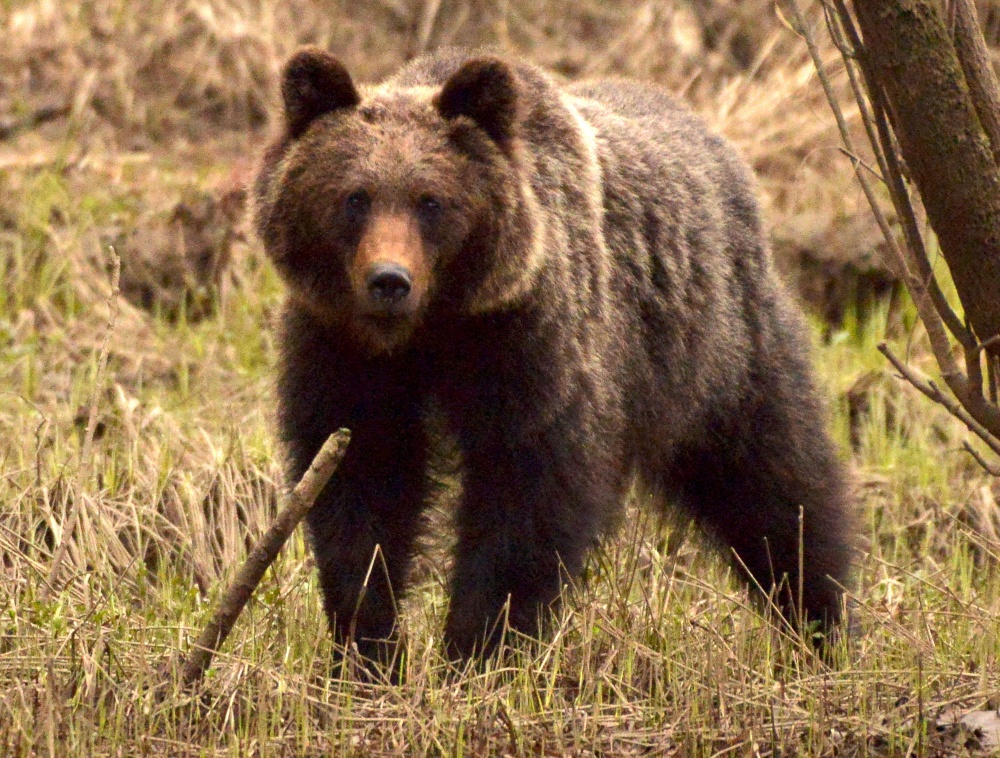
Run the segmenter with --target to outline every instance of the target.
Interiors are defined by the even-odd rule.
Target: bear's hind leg
[[[720,540],[748,581],[768,594],[777,589],[774,600],[792,624],[819,622],[823,631],[831,631],[842,617],[842,588],[850,581],[852,521],[848,506],[845,473],[822,423],[822,414],[809,382],[800,375],[794,382],[799,392],[760,392],[745,412],[711,430],[712,443],[680,453],[674,464],[675,478],[680,484],[682,501],[711,534]],[[773,386],[789,389],[780,377]]]

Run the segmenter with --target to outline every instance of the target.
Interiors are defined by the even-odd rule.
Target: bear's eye
[[[442,209],[442,204],[440,200],[430,195],[422,195],[418,201],[418,213],[427,221],[433,221],[437,219]]]
[[[370,205],[370,198],[367,192],[363,190],[356,190],[348,195],[345,200],[346,209],[349,216],[356,219],[365,213]]]

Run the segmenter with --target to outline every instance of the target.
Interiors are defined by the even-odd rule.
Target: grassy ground
[[[810,233],[857,208],[857,193],[839,171],[829,123],[796,45],[762,2],[625,5],[511,2],[503,14],[484,3],[448,3],[427,23],[429,4],[372,3],[367,24],[352,4],[190,2],[10,2],[0,2],[3,136],[0,150],[0,755],[344,755],[979,754],[981,738],[943,726],[952,714],[1000,706],[1000,490],[961,449],[966,431],[893,378],[874,346],[884,338],[929,374],[934,370],[911,308],[880,306],[860,317],[849,306],[843,325],[816,324],[818,370],[830,397],[835,432],[855,471],[863,544],[857,558],[857,636],[841,644],[829,668],[770,625],[699,536],[637,514],[591,561],[587,578],[558,620],[553,638],[485,671],[455,676],[440,654],[447,566],[436,543],[419,562],[404,617],[409,647],[406,684],[392,687],[328,679],[330,648],[310,559],[298,534],[269,573],[198,694],[176,686],[177,661],[206,620],[211,601],[276,508],[279,453],[272,434],[273,322],[282,287],[232,208],[262,138],[277,62],[300,41],[329,42],[368,77],[390,70],[407,48],[457,41],[501,41],[572,74],[612,70],[656,78],[686,91],[706,117],[741,145],[759,170],[775,234],[810,223]],[[146,266],[207,238],[215,256],[165,275]],[[65,537],[69,550],[54,589],[46,586],[55,550]],[[122,296],[111,303],[112,245],[123,260]],[[63,533],[74,510],[79,521],[68,539]]]

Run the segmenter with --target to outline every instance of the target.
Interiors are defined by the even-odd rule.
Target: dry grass
[[[190,227],[176,228],[178,210],[229,196],[244,183],[267,122],[279,60],[301,42],[318,42],[338,51],[365,79],[381,76],[422,46],[483,42],[510,46],[571,76],[615,72],[657,79],[681,91],[747,154],[760,174],[767,212],[792,277],[802,252],[832,247],[830,257],[872,253],[878,239],[858,213],[862,203],[800,44],[762,0],[627,3],[448,0],[436,3],[263,2],[211,0],[99,0],[89,3],[5,0],[0,7],[0,374],[0,754],[225,754],[476,755],[951,754],[977,751],[977,737],[935,728],[941,709],[999,706],[1000,492],[960,449],[966,435],[950,418],[892,379],[874,348],[892,321],[895,346],[932,374],[923,335],[906,304],[890,319],[883,304],[862,319],[850,305],[819,348],[819,370],[832,398],[837,433],[857,472],[865,547],[858,559],[858,636],[837,652],[837,665],[826,669],[754,611],[722,563],[676,526],[642,522],[603,548],[549,643],[529,647],[504,665],[456,677],[439,653],[446,569],[433,549],[420,563],[406,614],[409,680],[397,689],[327,679],[330,650],[312,569],[300,537],[277,562],[197,697],[179,690],[174,665],[206,618],[207,602],[275,510],[279,474],[271,421],[272,320],[282,289],[258,247],[228,213],[208,214],[206,237],[225,247],[224,261],[199,283],[196,299],[122,299],[110,331],[110,243],[136,271],[132,255],[175,249]],[[80,513],[58,586],[47,591],[45,578],[71,508]],[[92,396],[98,420],[90,461],[81,458]],[[97,384],[98,353],[109,337],[108,372]]]

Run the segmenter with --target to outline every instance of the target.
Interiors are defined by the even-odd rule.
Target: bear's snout
[[[412,277],[409,271],[401,265],[394,263],[379,263],[371,268],[366,278],[367,290],[371,303],[376,309],[390,312],[405,300],[412,290]]]
[[[378,317],[412,317],[420,310],[429,286],[430,266],[417,223],[409,214],[374,214],[361,238],[350,268],[350,277],[361,315]]]

